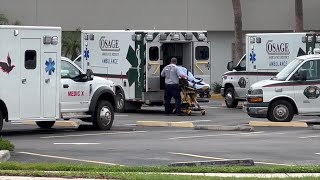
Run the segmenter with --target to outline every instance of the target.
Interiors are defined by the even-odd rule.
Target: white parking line
[[[209,135],[195,136],[178,137],[169,138],[167,138],[171,140],[180,139],[188,139],[197,138],[208,137],[212,137],[227,136],[232,136],[245,135],[249,135],[260,134],[264,133],[263,131],[261,132],[256,132],[244,133],[240,133],[220,134]]]
[[[116,166],[114,165],[122,166],[123,166],[123,165],[111,163],[105,162],[95,161],[89,160],[85,160],[72,158],[64,157],[54,156],[42,154],[33,153],[29,152],[19,152],[17,153],[30,155],[44,157],[59,159],[70,160],[75,161],[86,162],[91,163],[102,164],[107,165],[111,165]]]
[[[52,144],[59,145],[98,145],[102,143],[54,143]]]
[[[320,153],[315,153],[316,155],[320,155]]]
[[[115,117],[126,117],[130,115],[125,115],[121,114],[120,116],[120,114],[116,114]]]
[[[315,135],[317,136],[309,136],[299,137],[299,139],[303,139],[312,138],[316,138],[320,137],[320,135]]]
[[[170,154],[179,155],[193,157],[206,159],[219,160],[231,160],[233,159],[228,159],[216,157],[212,157],[199,155],[191,154],[182,153],[172,152],[167,152]],[[260,161],[256,162],[256,161],[253,163],[261,164],[270,165],[274,165],[289,166],[294,166],[296,165],[285,164],[279,163],[263,162],[258,162]]]
[[[96,136],[107,135],[124,134],[128,134],[141,133],[147,132],[145,131],[136,131],[132,132],[120,132],[108,133],[104,133],[88,134],[79,134],[73,135],[57,136],[51,136],[39,137],[43,139],[58,138],[74,137],[92,136]]]

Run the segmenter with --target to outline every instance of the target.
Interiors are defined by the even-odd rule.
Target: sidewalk
[[[199,176],[216,177],[228,177],[233,178],[231,177],[242,178],[291,178],[316,177],[320,177],[320,173],[269,173],[261,174],[263,173],[257,174],[252,174],[232,173],[161,173],[159,174],[176,175]],[[71,178],[57,178],[37,177],[30,177],[10,176],[0,176],[0,180],[66,180]],[[74,180],[101,180],[99,179],[90,179],[79,178],[75,179],[71,179]],[[144,173],[147,174],[158,174],[156,173]]]

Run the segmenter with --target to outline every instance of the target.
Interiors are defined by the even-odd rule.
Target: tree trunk
[[[303,18],[303,4],[302,0],[295,0],[295,32],[302,32],[304,31]]]
[[[234,15],[234,28],[235,44],[235,61],[238,62],[243,55],[242,30],[242,14],[240,0],[232,0]]]

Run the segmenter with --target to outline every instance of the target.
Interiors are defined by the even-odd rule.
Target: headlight
[[[263,101],[263,97],[253,96],[255,97],[248,97],[247,100],[249,103],[262,103]]]
[[[254,90],[250,89],[248,91],[248,95],[262,95],[263,94],[263,90],[261,89],[252,89]]]

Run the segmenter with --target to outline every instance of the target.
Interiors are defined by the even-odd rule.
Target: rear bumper
[[[243,107],[243,109],[250,117],[259,118],[267,118],[268,109],[269,105],[269,102],[265,102],[261,103],[245,103]]]

